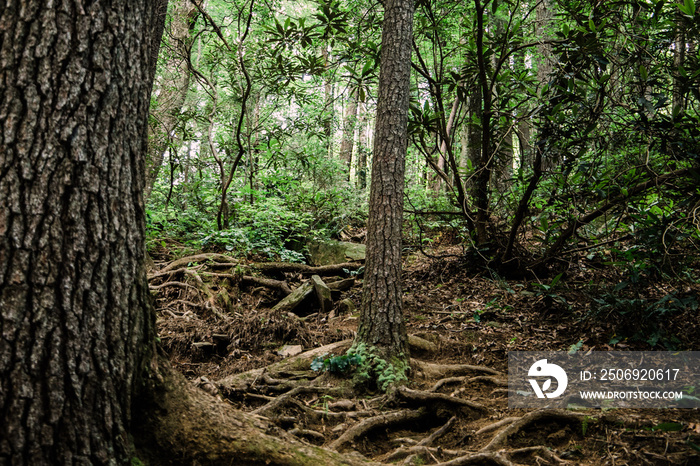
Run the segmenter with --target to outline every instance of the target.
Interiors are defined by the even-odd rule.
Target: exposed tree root
[[[282,273],[287,272],[300,273],[306,275],[319,275],[346,274],[345,270],[349,270],[353,271],[358,269],[364,265],[359,262],[353,262],[315,267],[303,264],[280,262],[268,262],[266,263],[258,263],[250,264],[249,267],[256,269],[262,272],[271,273]]]
[[[412,364],[415,364],[426,377],[431,378],[441,378],[476,372],[497,376],[503,376],[500,372],[489,367],[472,365],[460,364],[450,365],[452,364],[439,364],[424,362],[412,359]]]
[[[386,427],[398,424],[404,424],[410,422],[415,422],[428,416],[428,411],[424,409],[414,411],[404,410],[396,412],[383,414],[366,419],[353,426],[344,433],[337,439],[330,443],[328,447],[334,450],[338,451],[346,444],[354,441],[368,432],[379,427]]]
[[[422,406],[440,404],[446,405],[452,408],[467,408],[471,410],[482,412],[488,411],[488,409],[482,405],[466,400],[442,394],[424,391],[413,390],[403,387],[399,387],[396,391],[397,398],[415,405]]]
[[[287,296],[293,292],[286,281],[282,281],[276,280],[257,277],[247,276],[241,276],[241,282],[244,284],[250,284],[262,286],[275,289],[281,292],[282,296]]]
[[[144,393],[152,395],[140,400],[134,411],[134,437],[137,448],[137,456],[155,465],[182,464],[311,465],[358,465],[375,464],[361,457],[350,454],[340,454],[299,441],[291,435],[275,427],[261,417],[243,413],[220,401],[187,382],[184,377],[170,368],[169,363],[165,362],[151,372],[158,375],[153,378]]]
[[[393,463],[403,459],[403,464],[410,465],[416,464],[418,457],[422,456],[433,459],[437,463],[441,462],[437,458],[438,456],[457,457],[468,455],[469,451],[461,450],[444,449],[439,447],[431,447],[423,445],[416,445],[408,447],[401,447],[382,457],[382,462]]]
[[[520,419],[519,417],[506,417],[492,424],[486,426],[478,430],[475,434],[476,436],[496,430],[501,428],[514,422]]]
[[[568,464],[570,462],[562,459],[549,449],[545,447],[540,445],[541,446],[526,447],[513,450],[509,451],[508,454],[511,458],[515,456],[522,455],[530,455],[535,453],[540,455],[540,457],[555,463],[556,464]]]
[[[173,261],[167,264],[158,271],[157,276],[174,270],[182,266],[187,266],[192,263],[210,261],[219,262],[219,263],[223,262],[235,264],[239,264],[239,261],[233,257],[221,254],[211,253],[205,253],[181,258]],[[150,274],[149,279],[155,276]]]
[[[217,387],[223,392],[242,392],[249,391],[250,387],[256,383],[259,378],[264,376],[264,373],[275,374],[295,372],[302,368],[307,369],[315,357],[328,353],[339,353],[344,351],[349,348],[352,342],[351,340],[344,340],[310,350],[278,362],[264,368],[255,369],[245,372],[229,376],[217,381]]]
[[[458,418],[454,415],[442,426],[427,437],[419,441],[413,448],[417,450],[409,455],[404,459],[404,464],[408,465],[412,465],[418,457],[418,450],[421,450],[434,458],[434,455],[428,450],[425,448],[430,446],[438,439],[447,433],[452,427]]]
[[[549,409],[531,412],[514,422],[497,434],[483,449],[483,451],[494,451],[501,447],[506,442],[508,438],[516,434],[526,426],[540,420],[548,420],[561,421],[569,423],[580,423],[585,415],[559,410]]]
[[[503,380],[496,377],[490,376],[477,376],[475,377],[462,376],[458,377],[449,377],[438,380],[433,387],[428,390],[434,393],[444,386],[450,384],[464,383],[465,384],[477,382],[485,382],[500,386],[507,386],[507,382]]]
[[[487,465],[504,466],[515,466],[515,463],[512,462],[499,453],[491,452],[482,452],[478,453],[475,453],[462,456],[446,462],[437,463],[438,466],[461,466],[482,465],[489,466]]]

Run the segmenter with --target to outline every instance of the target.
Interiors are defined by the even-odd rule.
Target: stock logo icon
[[[535,362],[530,368],[528,372],[528,376],[533,377],[548,377],[544,381],[541,387],[536,379],[528,379],[538,398],[555,398],[561,396],[567,387],[568,379],[566,372],[559,365],[547,363],[547,359],[542,359]],[[557,389],[549,393],[552,383],[552,379],[557,381]]]

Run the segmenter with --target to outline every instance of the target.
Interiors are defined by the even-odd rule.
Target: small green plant
[[[671,422],[665,422],[657,425],[651,428],[652,431],[671,432],[681,431],[683,429],[683,425],[679,423]]]
[[[344,373],[354,366],[358,366],[362,362],[362,357],[357,354],[348,354],[336,356],[325,354],[314,359],[311,364],[311,369],[316,372],[323,371],[334,373]]]
[[[361,276],[364,272],[365,267],[361,266],[356,270],[352,271],[348,269],[344,268],[343,269],[344,273],[350,276],[351,277],[356,277]]]
[[[408,364],[402,360],[402,354],[389,361],[380,357],[379,352],[375,346],[369,347],[361,343],[350,348],[353,352],[361,357],[361,361],[355,373],[354,379],[355,385],[363,385],[374,380],[377,386],[381,391],[386,392],[393,385],[407,381]]]
[[[583,346],[583,340],[579,340],[577,343],[570,346],[568,352],[569,355],[572,355],[579,351]]]
[[[554,302],[562,305],[566,305],[568,304],[565,298],[555,291],[561,279],[563,274],[560,273],[551,280],[550,284],[536,283],[532,284],[538,289],[536,293],[536,297],[542,297],[546,306],[551,306]]]
[[[331,395],[329,395],[325,394],[321,396],[319,400],[320,402],[325,415],[327,416],[329,411],[329,402],[334,399]]]

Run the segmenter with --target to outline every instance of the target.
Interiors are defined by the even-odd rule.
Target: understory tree
[[[408,142],[407,126],[410,89],[410,72],[413,14],[413,0],[389,0],[384,3],[385,13],[382,29],[381,63],[370,193],[369,219],[367,230],[367,257],[359,326],[353,351],[360,353],[365,357],[382,389],[406,379],[409,359],[405,323],[402,311],[401,273],[402,269],[402,231],[405,160]]]

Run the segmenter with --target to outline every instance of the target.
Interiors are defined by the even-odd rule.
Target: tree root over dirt
[[[169,363],[163,361],[160,366],[152,370],[153,377],[145,393],[153,395],[139,401],[134,413],[136,456],[155,465],[199,464],[204,465],[240,464],[251,465],[363,465],[376,464],[357,455],[348,454],[344,455],[303,442],[269,422],[266,418],[237,410],[188,383],[183,376],[171,369]]]
[[[140,427],[136,441],[140,448],[138,454],[153,465],[164,464],[378,464],[501,465],[605,464],[618,456],[630,463],[698,464],[691,448],[700,443],[700,429],[693,418],[671,444],[657,432],[641,437],[623,426],[637,422],[620,414],[622,420],[562,410],[542,410],[524,413],[505,411],[506,374],[487,365],[501,362],[499,355],[470,356],[481,335],[469,335],[469,344],[454,350],[449,347],[460,339],[443,338],[422,320],[413,327],[423,339],[410,334],[412,378],[405,387],[398,387],[385,394],[354,386],[348,374],[313,372],[310,367],[315,357],[344,354],[351,344],[356,319],[351,306],[341,307],[342,302],[356,300],[360,292],[355,279],[346,272],[361,264],[346,264],[323,268],[286,264],[249,264],[224,255],[202,254],[164,264],[150,275],[150,286],[157,295],[160,337],[174,364],[195,382],[191,384],[159,367],[157,400],[143,400],[144,409],[134,420]],[[269,310],[304,286],[307,292],[318,278],[309,281],[308,274],[334,274],[327,284],[332,300],[331,308],[313,300],[316,289],[308,292],[309,302],[292,311],[276,312]],[[450,320],[455,336],[474,329]],[[475,364],[436,364],[446,356]],[[297,350],[326,345],[294,355]]]
[[[328,374],[319,375],[307,369],[317,355],[344,352],[352,342],[346,340],[305,352],[265,367],[230,376],[208,386],[208,390],[234,403],[247,414],[236,413],[237,429],[265,429],[263,435],[278,436],[277,442],[304,441],[342,453],[343,461],[362,461],[363,455],[370,455],[383,463],[459,465],[489,465],[516,466],[525,458],[526,464],[561,464],[568,463],[546,445],[524,446],[510,445],[510,438],[528,436],[528,426],[544,422],[558,424],[581,424],[584,415],[558,410],[540,410],[518,417],[509,417],[471,431],[465,438],[471,439],[463,449],[435,446],[441,438],[464,435],[465,427],[491,413],[491,409],[474,401],[438,392],[441,388],[455,384],[502,384],[501,373],[484,366],[430,364],[413,360],[415,366],[434,375],[469,373],[485,373],[491,375],[463,376],[441,379],[427,390],[399,387],[388,393],[368,400],[355,398],[354,389],[344,380]],[[330,452],[319,464],[342,464]],[[287,449],[297,447],[285,447],[283,455],[294,455]],[[242,424],[242,418],[252,420],[250,424]],[[204,430],[202,441],[210,442]],[[210,416],[219,419],[222,415],[217,413]],[[219,423],[216,419],[205,422]],[[359,455],[345,457],[349,453]]]

